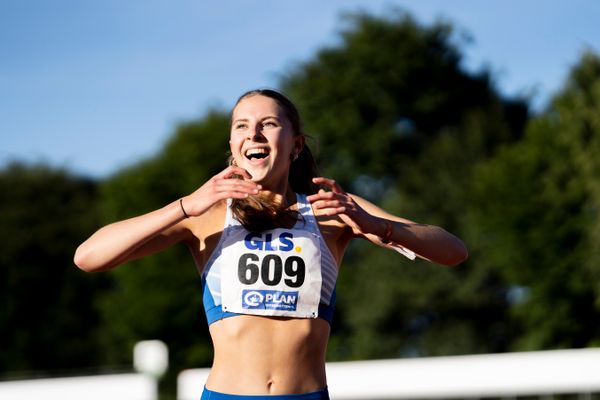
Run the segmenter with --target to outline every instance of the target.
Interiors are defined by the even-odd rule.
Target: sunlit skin
[[[285,193],[288,183],[288,174],[292,155],[300,152],[304,143],[304,135],[295,136],[291,125],[275,100],[262,96],[252,96],[241,101],[235,108],[232,114],[232,120],[230,136],[230,146],[231,152],[237,166],[247,171],[251,177],[251,181],[261,184],[262,188],[277,193]],[[254,150],[260,152],[260,156],[265,158],[251,158],[246,155]]]
[[[241,100],[233,111],[229,145],[235,164],[216,175],[181,201],[190,219],[183,216],[179,200],[148,214],[110,224],[100,229],[77,249],[74,262],[81,268],[89,272],[108,270],[130,260],[158,252],[178,242],[187,243],[199,271],[203,270],[223,231],[228,199],[259,195],[266,196],[286,208],[296,209],[295,196],[288,182],[288,175],[294,154],[300,152],[305,144],[304,136],[296,134],[278,103],[269,97],[255,95]],[[215,351],[213,365],[206,385],[208,389],[223,393],[253,395],[306,393],[326,388],[325,356],[330,327],[326,320],[254,316],[245,315],[216,321],[209,328]],[[468,256],[462,241],[438,227],[416,223],[390,214],[361,198],[347,193],[333,180],[318,176],[313,181],[326,189],[308,197],[323,237],[339,266],[349,241],[354,238],[361,238],[384,247],[402,246],[413,251],[420,257],[444,265],[456,265]],[[381,239],[390,227],[392,244],[384,244]],[[250,157],[248,151],[260,153],[260,157]],[[231,179],[239,175],[243,179]]]
[[[234,394],[278,394],[310,392],[324,388],[326,384],[324,361],[326,346],[329,335],[329,324],[321,319],[301,319],[243,316],[221,320],[212,324],[210,330],[215,352],[213,366],[206,384],[209,389]],[[295,198],[288,183],[288,174],[293,154],[300,151],[304,143],[304,136],[294,136],[291,125],[276,102],[268,97],[253,96],[241,101],[233,111],[230,138],[230,149],[236,165],[247,172],[246,179],[258,184],[263,196],[268,196],[279,202],[287,202]],[[220,207],[214,211],[218,225],[222,227],[225,216],[225,207]],[[248,151],[259,149],[265,158],[247,158]],[[211,251],[196,255],[204,265]],[[283,204],[293,208],[295,203]]]

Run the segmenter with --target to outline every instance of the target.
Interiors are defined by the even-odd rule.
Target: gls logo
[[[259,233],[250,233],[245,237],[244,241],[246,248],[250,250],[281,251],[291,251],[294,249],[293,236],[292,232],[283,232],[278,236],[279,246],[273,244],[273,235],[270,233],[265,233],[263,239],[263,234]]]

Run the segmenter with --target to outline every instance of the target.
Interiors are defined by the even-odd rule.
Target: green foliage
[[[350,16],[347,29],[342,32],[342,44],[319,52],[314,59],[299,66],[283,79],[282,86],[298,105],[306,121],[306,131],[318,139],[321,164],[327,173],[346,185],[351,184],[359,172],[380,179],[389,178],[395,181],[412,174],[409,167],[442,134],[449,135],[469,153],[462,155],[466,159],[474,153],[479,157],[485,157],[500,143],[509,141],[519,136],[526,117],[526,106],[520,102],[502,102],[491,86],[487,72],[474,76],[463,71],[460,66],[460,52],[452,43],[452,30],[449,25],[439,24],[427,28],[419,26],[412,18],[397,11],[385,20],[361,13]],[[462,130],[468,122],[474,129]]]
[[[425,223],[437,224],[466,239],[471,260],[451,270],[422,261],[410,261],[364,242],[353,243],[346,254],[338,285],[338,304],[327,358],[335,360],[474,353],[600,345],[600,218],[600,111],[600,58],[587,52],[549,108],[529,122],[524,101],[501,98],[487,73],[466,73],[461,66],[461,53],[448,23],[422,27],[406,14],[396,12],[383,19],[360,13],[349,16],[337,46],[325,49],[284,76],[280,86],[297,103],[305,120],[306,132],[314,137],[323,174],[335,178],[344,188],[376,202],[394,214]],[[86,275],[72,266],[73,247],[101,225],[155,210],[193,191],[226,166],[228,114],[213,110],[198,120],[180,125],[158,155],[135,164],[101,182],[98,195],[96,183],[43,167],[10,166],[0,173],[0,232],[3,248],[0,258],[1,334],[0,369],[51,369],[102,364],[130,364],[133,343],[146,339],[161,339],[169,345],[172,367],[165,387],[169,390],[179,369],[210,365],[212,350],[202,310],[200,280],[188,251],[182,245],[103,274]]]
[[[189,252],[182,246],[139,260],[111,271],[110,275],[116,283],[100,302],[103,318],[103,335],[106,339],[107,363],[131,363],[131,350],[135,342],[146,339],[161,339],[169,346],[172,364],[179,369],[209,365],[212,359],[212,350],[202,310],[200,280]],[[102,204],[105,223],[126,218],[157,209],[195,190],[213,175],[225,168],[229,123],[227,115],[214,111],[207,114],[201,121],[181,124],[159,155],[125,169],[102,184]]]
[[[346,189],[375,201],[391,212],[420,222],[437,224],[461,236],[465,230],[464,216],[474,167],[493,156],[497,148],[520,139],[527,116],[527,107],[523,102],[503,99],[496,92],[486,72],[474,75],[464,71],[460,66],[461,54],[452,39],[452,27],[444,23],[422,28],[409,16],[397,12],[384,19],[363,14],[351,15],[340,45],[318,53],[314,59],[300,66],[283,80],[283,88],[298,104],[306,120],[306,131],[315,136],[324,173],[337,179]],[[420,262],[411,263],[372,246],[353,246],[345,260],[340,282],[338,314],[329,353],[330,359],[389,357],[404,355],[456,354],[505,350],[509,326],[505,324],[508,305],[505,298],[506,284],[495,272],[475,269],[476,259],[452,271]]]
[[[598,244],[598,218],[600,171],[600,58],[588,52],[573,70],[566,86],[554,99],[548,110],[531,122],[522,141],[505,149],[494,159],[479,168],[476,174],[471,209],[470,237],[484,257],[479,260],[479,267],[494,270],[515,287],[518,296],[513,297],[512,320],[520,331],[514,339],[510,349],[519,350],[596,346],[600,338],[600,287],[597,283],[600,274]]]
[[[15,163],[0,171],[0,241],[2,248],[0,255],[0,330],[0,372],[91,367],[98,365],[101,351],[95,329],[99,322],[99,317],[94,307],[94,297],[106,284],[106,278],[100,276],[92,277],[74,267],[72,259],[76,244],[82,241],[98,223],[96,184],[90,180],[76,177],[62,170],[54,170],[43,165],[31,166]]]

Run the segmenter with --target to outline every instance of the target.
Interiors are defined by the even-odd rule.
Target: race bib
[[[224,242],[220,259],[226,261],[226,265],[221,265],[221,285],[222,305],[223,311],[245,314],[273,316],[287,316],[301,318],[317,318],[320,300],[322,280],[320,266],[321,256],[318,238],[312,233],[300,230],[279,228],[261,233],[253,233],[243,229],[237,229],[230,233]]]

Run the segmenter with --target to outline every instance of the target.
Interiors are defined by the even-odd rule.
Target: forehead
[[[236,105],[232,113],[232,119],[234,120],[238,119],[257,118],[261,118],[267,116],[283,117],[283,111],[277,102],[272,98],[260,95],[254,95],[243,99]]]

